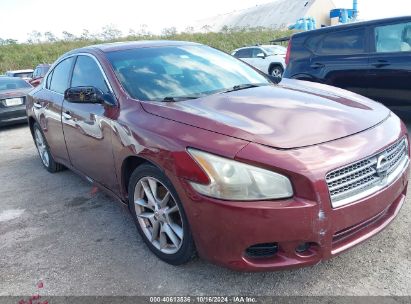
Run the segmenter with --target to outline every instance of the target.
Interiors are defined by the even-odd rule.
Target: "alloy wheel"
[[[271,73],[271,76],[281,78],[282,76],[282,70],[279,68],[277,67],[273,69]]]
[[[156,249],[165,254],[174,254],[179,250],[183,242],[184,233],[182,217],[178,206],[169,189],[162,183],[158,180],[152,177],[143,177],[136,183],[134,194],[134,206],[139,224],[146,237]]]
[[[36,146],[38,150],[40,157],[44,165],[44,166],[49,167],[50,159],[49,160],[49,155],[46,143],[45,144],[45,140],[40,130],[36,128],[35,131],[35,138]]]

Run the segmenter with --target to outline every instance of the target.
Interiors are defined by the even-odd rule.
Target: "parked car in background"
[[[70,168],[128,206],[141,236],[152,252],[166,262],[177,265],[189,261],[197,252],[213,262],[239,270],[274,270],[312,265],[341,253],[381,231],[395,218],[405,201],[409,174],[409,145],[406,128],[399,118],[381,104],[347,91],[318,84],[287,79],[276,86],[268,77],[229,55],[209,47],[195,43],[168,41],[146,41],[96,45],[71,51],[57,60],[40,85],[29,93],[27,107],[30,128],[43,166],[50,172],[60,171],[64,166]]]
[[[29,81],[30,84],[35,87],[39,85],[48,71],[51,65],[49,64],[39,64],[34,70],[32,75],[32,79],[30,80]]]
[[[22,79],[17,77],[6,77],[0,77],[0,126],[17,123],[24,122],[28,121],[27,120],[25,102],[27,93],[32,89],[31,85]]]
[[[23,79],[27,81],[31,80],[33,72],[33,69],[24,69],[26,70],[21,70],[7,71],[5,74],[6,76],[11,77],[18,77]]]
[[[283,77],[305,80],[327,84],[349,90],[383,103],[391,108],[411,106],[411,17],[398,17],[393,18],[348,24],[299,33],[292,36],[289,45],[289,51],[287,55],[288,65]]]
[[[281,79],[286,66],[285,62],[285,58],[287,49],[281,46],[277,45],[257,45],[253,46],[243,47],[233,51],[232,54],[233,56],[242,60],[256,68],[262,72],[277,78]]]

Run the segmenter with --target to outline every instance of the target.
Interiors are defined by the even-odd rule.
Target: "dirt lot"
[[[39,281],[44,282],[43,295],[284,295],[411,295],[411,203],[409,198],[396,220],[384,231],[365,243],[336,258],[313,267],[290,271],[263,273],[239,273],[215,266],[198,259],[184,266],[174,267],[160,261],[150,253],[138,235],[127,209],[99,192],[94,193],[91,185],[70,171],[52,174],[43,169],[26,125],[0,129],[0,295],[32,295]]]

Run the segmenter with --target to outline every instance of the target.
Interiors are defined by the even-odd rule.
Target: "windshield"
[[[131,97],[142,100],[155,101],[163,101],[172,98],[195,98],[226,90],[240,85],[253,84],[266,85],[271,83],[268,79],[240,61],[222,52],[206,46],[186,45],[184,46],[175,46],[144,48],[110,52],[107,56],[120,82]]]
[[[32,87],[25,81],[19,78],[5,78],[1,77],[0,80],[0,91],[7,90],[19,89],[24,88],[28,88]]]
[[[286,54],[287,50],[286,48],[281,46],[274,45],[272,46],[265,46],[264,49],[267,53],[271,55],[274,54]]]

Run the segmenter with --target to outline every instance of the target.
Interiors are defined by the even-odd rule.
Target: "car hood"
[[[215,94],[202,98],[177,102],[160,103],[156,102],[142,102],[143,108],[149,113],[179,122],[222,134],[281,149],[290,149],[318,144],[349,136],[372,127],[384,120],[390,115],[390,111],[382,105],[371,100],[353,93],[333,87],[308,82],[293,80],[283,80],[280,85],[273,85],[247,89],[228,93]]]
[[[5,99],[17,97],[23,97],[27,95],[33,88],[31,87],[27,88],[18,89],[6,90],[0,90],[0,100],[3,99]]]

